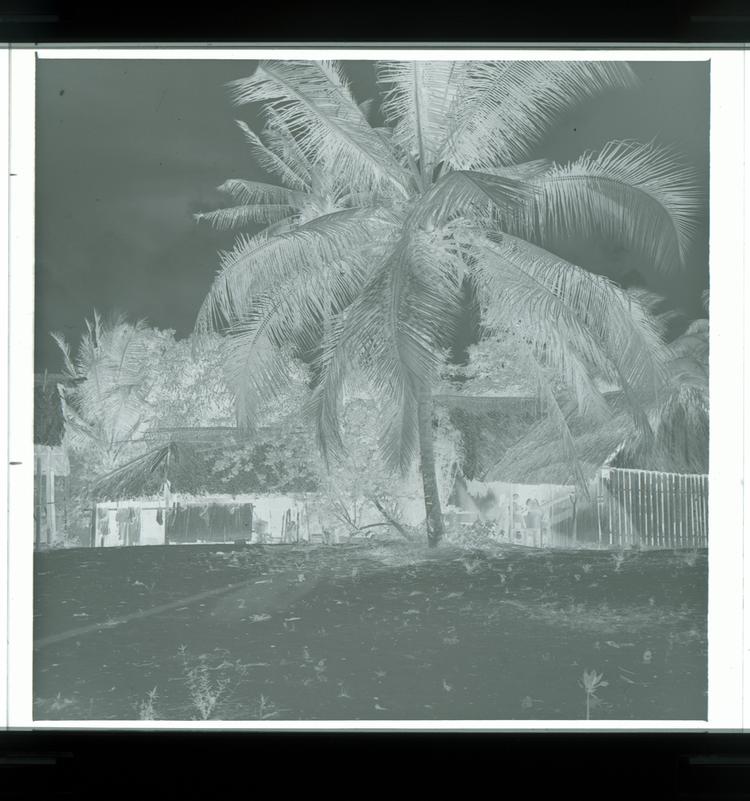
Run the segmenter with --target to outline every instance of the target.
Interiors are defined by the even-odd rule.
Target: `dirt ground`
[[[510,546],[468,551],[448,546],[430,552],[414,545],[365,543],[333,546],[182,546],[87,549],[40,553],[35,560],[34,709],[36,720],[195,720],[571,720],[590,719],[703,720],[707,710],[707,553],[640,552],[619,556],[604,552],[538,551]],[[584,673],[598,677],[598,685],[586,693]]]

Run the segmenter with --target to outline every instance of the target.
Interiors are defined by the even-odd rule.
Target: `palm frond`
[[[649,143],[610,142],[597,154],[589,153],[568,165],[555,167],[542,176],[538,182],[542,191],[537,209],[539,231],[543,237],[549,233],[601,235],[623,242],[641,251],[658,270],[670,271],[683,264],[694,233],[701,200],[693,171],[666,148]]]
[[[391,235],[393,224],[388,218],[370,210],[355,210],[336,212],[317,218],[294,229],[271,236],[263,232],[251,237],[239,237],[233,251],[221,255],[222,267],[200,309],[196,325],[198,332],[214,330],[233,320],[242,318],[251,310],[255,297],[310,266],[341,263],[360,258],[370,250],[372,245]]]
[[[262,224],[279,226],[274,230],[279,231],[282,227],[289,228],[297,221],[297,214],[294,208],[287,206],[266,204],[266,205],[255,204],[234,206],[219,209],[208,212],[201,212],[194,215],[197,222],[206,222],[217,230],[235,230],[245,228],[251,225]]]
[[[453,169],[482,169],[516,163],[523,160],[561,112],[582,101],[610,89],[630,88],[638,84],[631,67],[626,62],[590,62],[477,61],[466,64],[460,71],[459,84],[451,110],[452,123],[440,156]]]
[[[517,321],[527,341],[545,349],[546,358],[574,388],[583,409],[604,411],[604,403],[594,381],[595,376],[615,382],[632,395],[634,413],[643,419],[643,398],[651,398],[663,382],[662,341],[651,320],[634,299],[607,279],[593,274],[523,240],[503,234],[482,241],[475,269],[479,287],[490,324],[507,325],[509,319]]]
[[[576,442],[570,427],[569,420],[572,410],[564,408],[562,403],[558,398],[541,363],[535,350],[526,343],[523,336],[515,336],[516,341],[521,351],[525,352],[528,364],[537,378],[539,395],[550,418],[556,426],[563,448],[567,462],[571,465],[575,478],[575,482],[582,490],[587,498],[589,493],[587,477],[583,469],[576,446]]]
[[[637,437],[627,445],[626,452],[634,452],[645,451],[652,464],[657,461],[656,469],[678,470],[684,472],[708,473],[708,460],[710,421],[710,413],[707,396],[701,389],[689,386],[680,386],[660,404],[653,414],[655,420],[653,444],[649,450],[644,449],[641,440]]]
[[[318,378],[304,407],[306,416],[313,422],[317,445],[326,465],[330,464],[331,457],[343,453],[344,449],[340,419],[343,393],[347,376],[353,367],[357,352],[362,346],[363,332],[360,328],[350,323],[351,318],[341,313],[332,318],[327,325],[321,344],[320,353],[314,365]]]
[[[382,429],[379,438],[380,451],[385,465],[394,471],[398,471],[402,476],[406,475],[413,464],[414,459],[419,451],[417,416],[417,400],[414,391],[404,392],[399,404],[391,404],[390,411],[385,418],[385,424]]]
[[[293,135],[303,153],[314,163],[323,162],[337,165],[337,171],[353,184],[360,184],[365,179],[387,183],[405,195],[407,176],[382,138],[370,127],[353,97],[340,68],[334,62],[283,61],[262,61],[253,75],[229,83],[234,103],[262,102],[272,109],[285,128]]]
[[[221,230],[229,230],[255,223],[278,223],[290,218],[310,203],[310,191],[300,191],[255,181],[236,179],[229,179],[218,187],[218,191],[229,195],[241,205],[234,206],[209,212],[201,212],[194,215],[196,221],[204,221]]]
[[[223,359],[228,385],[234,396],[239,421],[246,428],[251,429],[255,427],[256,417],[265,405],[280,398],[290,386],[292,379],[289,356],[271,343],[265,333],[252,332],[252,347],[247,347],[247,338],[240,332],[227,336],[224,351]]]
[[[508,175],[456,170],[445,175],[422,196],[412,212],[410,220],[414,225],[422,226],[426,224],[441,225],[452,219],[462,216],[478,221],[491,218],[493,206],[502,219],[514,219],[525,216],[522,210],[539,190],[530,182]]]
[[[233,374],[233,384],[244,383],[255,373],[255,357],[259,356],[261,369],[267,357],[266,350],[270,347],[281,350],[290,343],[296,343],[305,350],[311,351],[320,345],[321,331],[356,298],[357,292],[365,280],[365,267],[354,263],[346,265],[319,263],[312,269],[302,269],[256,298],[246,314],[232,321],[227,332],[233,356],[232,361],[241,366],[241,374]],[[255,389],[255,397],[267,401],[274,398],[276,389],[283,389],[286,384],[268,384],[266,395],[261,389]],[[246,398],[242,403],[245,418],[256,410]]]
[[[229,179],[218,187],[218,191],[228,194],[243,205],[255,204],[266,205],[280,205],[298,209],[304,206],[309,200],[309,190],[295,190],[262,182],[239,179]]]
[[[237,124],[242,131],[246,140],[250,146],[251,152],[257,164],[269,173],[278,176],[285,185],[294,190],[304,191],[309,188],[310,175],[309,170],[301,159],[290,158],[286,152],[288,148],[282,143],[276,142],[279,152],[278,153],[264,144],[260,137],[251,130],[245,122],[237,120]],[[273,142],[273,134],[269,137]]]
[[[358,309],[363,330],[372,332],[373,344],[368,354],[370,358],[365,371],[377,397],[390,400],[392,414],[380,434],[386,464],[405,473],[416,455],[417,440],[416,429],[410,437],[405,430],[407,423],[415,420],[417,399],[420,387],[431,385],[437,376],[442,362],[440,354],[436,347],[434,326],[440,324],[436,311],[445,309],[446,293],[432,291],[436,284],[428,288],[429,278],[415,269],[413,248],[415,243],[407,235],[399,242],[372,281],[363,291]]]
[[[101,426],[98,420],[93,423],[86,421],[76,410],[74,403],[70,402],[64,392],[62,398],[62,409],[66,427],[66,435],[74,450],[87,444],[91,441],[99,438]]]
[[[396,243],[389,255],[372,268],[369,278],[355,299],[331,325],[317,367],[319,378],[308,407],[315,420],[320,444],[324,452],[341,445],[338,421],[341,394],[347,375],[356,363],[361,368],[374,396],[379,399],[384,421],[380,437],[383,454],[388,465],[403,472],[412,464],[417,445],[417,431],[408,427],[414,420],[419,387],[430,384],[437,376],[442,363],[442,355],[436,344],[455,311],[457,292],[454,266],[449,252],[441,253],[439,248],[424,247],[425,242],[417,242],[407,235]],[[417,269],[416,255],[421,253],[430,269]],[[429,259],[430,250],[437,258]]]
[[[456,63],[448,61],[413,61],[376,62],[376,74],[383,96],[383,112],[393,132],[393,143],[417,162],[419,171],[426,177],[431,177],[442,144],[446,138],[449,121],[448,112],[455,98],[457,84],[455,79]]]
[[[170,464],[186,458],[186,454],[171,441],[151,449],[93,481],[90,491],[94,497],[128,498],[158,494],[168,476],[168,468]]]
[[[293,131],[289,129],[283,118],[270,105],[266,105],[261,109],[266,122],[262,134],[262,138],[269,148],[274,152],[298,175],[303,179],[306,185],[310,186],[315,169],[315,165],[305,153],[295,138]]]
[[[68,377],[73,379],[78,378],[77,370],[72,358],[70,347],[62,334],[58,332],[51,332],[50,335],[55,342],[62,353],[64,367]]]

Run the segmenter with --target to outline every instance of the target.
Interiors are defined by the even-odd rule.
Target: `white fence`
[[[706,548],[708,543],[708,476],[700,474],[684,474],[625,469],[603,470],[597,480],[596,510],[598,541],[603,547],[635,547],[663,549]]]
[[[694,475],[630,469],[604,468],[589,486],[589,498],[572,486],[524,485],[496,482],[490,483],[468,482],[463,515],[494,522],[499,540],[533,547],[681,549],[706,548],[708,541],[708,475]],[[543,513],[542,528],[529,528],[526,516],[513,514],[513,497],[525,508],[525,498],[538,501]]]

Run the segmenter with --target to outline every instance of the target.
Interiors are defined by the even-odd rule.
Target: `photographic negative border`
[[[339,48],[230,49],[192,46],[188,48],[11,48],[7,54],[10,121],[8,156],[8,213],[4,217],[9,248],[8,315],[8,484],[8,524],[0,569],[7,569],[7,639],[3,637],[6,695],[5,719],[9,728],[58,729],[125,729],[366,730],[627,731],[736,731],[744,728],[744,583],[743,510],[744,428],[743,409],[745,328],[742,308],[749,292],[744,280],[744,264],[747,254],[745,223],[746,76],[750,75],[744,52],[739,50],[580,48],[447,49]],[[330,721],[250,722],[208,721],[33,721],[32,674],[33,537],[32,533],[33,453],[34,187],[35,59],[252,59],[257,57],[283,59],[331,58],[364,60],[378,58],[682,61],[709,61],[711,73],[710,190],[710,277],[711,289],[710,380],[711,402],[709,521],[708,716],[707,721]]]

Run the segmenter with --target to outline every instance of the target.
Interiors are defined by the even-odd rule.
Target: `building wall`
[[[250,542],[284,542],[311,541],[322,538],[320,523],[309,511],[305,498],[278,495],[206,496],[198,497],[172,494],[170,507],[166,510],[162,498],[146,498],[97,503],[97,519],[94,546],[101,547],[146,544],[220,542],[233,542],[241,539]],[[136,541],[129,538],[130,524],[125,521],[123,513],[131,511],[137,516],[139,533]],[[118,512],[124,519],[118,522]]]
[[[35,544],[36,548],[52,546],[65,537],[68,513],[67,498],[67,483],[70,472],[70,465],[67,453],[63,447],[34,444],[34,502]]]

